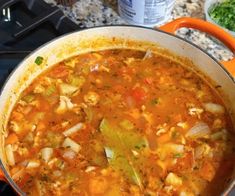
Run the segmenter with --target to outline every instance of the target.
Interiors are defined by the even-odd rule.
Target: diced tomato
[[[131,95],[137,103],[140,103],[145,100],[147,96],[145,91],[144,89],[140,87],[138,87],[134,88],[131,92]]]
[[[65,66],[62,65],[57,67],[51,72],[50,76],[51,74],[51,77],[56,78],[63,78],[68,76],[69,74],[69,69]]]

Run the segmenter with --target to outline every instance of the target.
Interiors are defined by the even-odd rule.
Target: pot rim
[[[82,31],[89,31],[90,29],[101,28],[111,28],[115,27],[134,28],[139,28],[153,31],[157,31],[168,35],[178,39],[187,43],[199,50],[208,56],[208,58],[211,58],[215,63],[216,64],[222,68],[224,72],[232,81],[235,85],[235,79],[229,71],[214,57],[206,51],[201,48],[197,45],[183,38],[171,33],[166,32],[157,28],[153,28],[135,25],[100,25],[102,26],[98,26],[81,29],[75,30],[57,37],[43,44],[31,52],[25,57],[17,65],[8,76],[4,83],[0,89],[0,98],[2,95],[6,85],[11,78],[12,76],[19,67],[22,66],[23,62],[30,56],[34,54],[42,48],[51,43],[57,40],[72,34],[74,34],[78,33]],[[7,181],[16,192],[20,195],[25,195],[27,194],[20,189],[20,188],[12,178],[9,174],[5,168],[1,159],[0,160],[0,168],[2,171]],[[225,195],[229,193],[232,189],[235,184],[234,180],[229,186],[221,195]]]

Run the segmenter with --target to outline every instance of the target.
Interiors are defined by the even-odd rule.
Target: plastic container
[[[224,30],[228,32],[235,37],[235,32],[227,29],[222,26],[221,26],[218,24],[210,17],[208,11],[209,13],[210,8],[216,4],[217,4],[223,1],[224,0],[206,0],[204,6],[204,10],[206,18],[207,21],[212,23],[224,29]]]
[[[118,7],[120,16],[126,21],[131,24],[136,25],[151,27],[160,25],[164,23],[168,20],[169,20],[171,16],[171,12],[173,8],[175,0],[118,0]]]

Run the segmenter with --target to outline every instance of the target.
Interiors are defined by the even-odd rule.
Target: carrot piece
[[[18,142],[18,136],[14,133],[12,133],[7,137],[5,142],[7,143],[5,144],[13,144],[17,142]]]
[[[157,143],[165,143],[171,140],[170,134],[166,133],[164,134],[163,134],[157,137]]]
[[[213,177],[214,179],[215,174],[215,170],[214,166],[210,163],[211,162],[205,161],[202,166],[200,170],[199,171],[199,175],[204,179],[208,181],[212,181]]]

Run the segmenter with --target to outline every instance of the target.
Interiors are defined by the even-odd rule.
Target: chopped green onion
[[[35,63],[38,65],[41,65],[43,61],[43,57],[39,56],[35,59]]]

